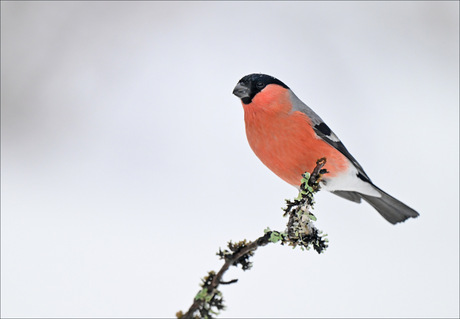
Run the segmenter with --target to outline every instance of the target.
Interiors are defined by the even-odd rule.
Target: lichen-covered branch
[[[223,281],[223,276],[230,266],[236,266],[241,265],[243,270],[249,270],[252,266],[250,259],[257,248],[272,243],[280,242],[283,245],[287,245],[295,247],[299,246],[303,250],[312,247],[320,254],[328,247],[326,236],[314,226],[313,222],[316,221],[316,217],[310,211],[314,204],[313,195],[320,189],[319,182],[322,176],[328,172],[323,168],[326,163],[326,159],[322,158],[317,161],[316,166],[312,173],[304,173],[300,189],[299,196],[292,201],[286,200],[286,207],[283,216],[289,216],[286,230],[282,232],[278,231],[273,231],[268,228],[264,231],[264,235],[251,242],[245,240],[235,243],[230,241],[227,246],[228,249],[219,249],[217,255],[225,261],[224,264],[218,272],[210,271],[207,276],[202,279],[201,289],[195,297],[193,303],[186,313],[179,311],[176,315],[180,319],[197,318],[212,318],[224,309],[222,293],[218,290],[219,285],[231,284],[237,282],[237,279],[227,281]]]

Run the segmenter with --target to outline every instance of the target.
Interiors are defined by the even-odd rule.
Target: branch
[[[237,282],[237,278],[226,282],[222,280],[224,273],[228,270],[231,265],[236,266],[241,265],[243,270],[247,270],[251,268],[252,264],[249,259],[253,256],[257,248],[280,241],[282,245],[286,244],[293,247],[300,246],[301,250],[308,249],[312,246],[318,253],[322,253],[328,246],[328,241],[322,233],[312,223],[317,219],[310,211],[314,204],[313,194],[320,190],[319,182],[324,174],[328,173],[323,167],[326,163],[326,158],[322,158],[317,161],[316,166],[311,174],[307,173],[303,174],[299,195],[294,201],[286,200],[287,207],[284,210],[284,216],[289,215],[286,231],[282,232],[276,231],[271,231],[268,227],[265,231],[264,235],[251,242],[244,240],[237,243],[229,242],[228,249],[219,250],[217,254],[220,258],[225,260],[224,264],[218,272],[210,271],[207,276],[202,279],[201,289],[195,297],[194,302],[185,314],[180,311],[176,314],[177,318],[183,319],[196,318],[213,318],[213,315],[218,315],[220,310],[224,309],[222,294],[218,289],[219,285],[231,284]]]
[[[216,295],[221,297],[221,293],[217,291],[217,287],[221,284],[230,284],[236,282],[237,279],[226,282],[222,281],[222,277],[231,265],[235,265],[242,264],[243,270],[250,269],[251,265],[249,262],[245,262],[246,256],[250,255],[252,256],[257,247],[264,246],[269,243],[270,235],[272,235],[268,232],[253,242],[246,244],[246,240],[236,244],[236,251],[232,254],[227,254],[221,250],[219,251],[225,260],[225,262],[217,274],[212,271],[208,273],[208,275],[203,281],[203,289],[199,292],[195,298],[194,302],[187,312],[177,318],[194,318],[193,314],[202,307],[207,298],[205,297],[211,295]],[[218,300],[223,300],[221,299],[215,299],[213,306],[219,310],[224,309],[223,304],[220,308]],[[208,301],[212,304],[212,298]],[[200,314],[204,314],[201,309]],[[205,284],[210,281],[209,285]],[[231,241],[228,245],[232,245]],[[208,312],[212,308],[209,307]]]

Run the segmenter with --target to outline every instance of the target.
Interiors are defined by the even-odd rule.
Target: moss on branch
[[[293,200],[286,200],[286,205],[283,216],[289,218],[285,231],[276,231],[269,228],[264,230],[264,235],[258,238],[254,241],[249,241],[243,240],[235,243],[231,241],[228,242],[227,249],[220,249],[217,253],[220,259],[224,260],[224,264],[218,272],[210,271],[202,280],[201,285],[201,289],[196,295],[192,304],[186,313],[180,311],[176,313],[176,317],[181,319],[196,318],[213,318],[225,309],[222,292],[218,289],[220,285],[237,283],[237,279],[227,281],[223,281],[223,276],[230,266],[240,266],[245,271],[251,269],[252,265],[250,259],[254,254],[258,247],[262,247],[270,243],[275,243],[279,242],[283,245],[291,246],[294,248],[298,246],[303,250],[308,250],[312,247],[317,253],[322,253],[328,246],[327,235],[323,235],[321,231],[316,228],[313,223],[316,219],[311,210],[314,204],[314,194],[320,190],[319,183],[322,177],[327,171],[323,168],[326,163],[326,158],[317,160],[315,169],[310,173],[306,172],[303,176],[299,192],[299,196]]]

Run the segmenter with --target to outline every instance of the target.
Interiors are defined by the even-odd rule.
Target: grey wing
[[[342,153],[347,159],[351,161],[358,171],[358,177],[363,180],[371,183],[370,179],[364,171],[364,170],[361,166],[356,160],[348,151],[337,136],[315,112],[304,103],[291,91],[291,101],[293,106],[293,110],[299,111],[304,113],[312,120],[313,128],[318,137],[322,139],[330,145]]]
[[[354,202],[359,203],[361,202],[361,198],[360,193],[355,192],[351,191],[332,191],[331,193],[343,198]]]

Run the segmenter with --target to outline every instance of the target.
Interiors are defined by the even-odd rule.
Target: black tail
[[[375,197],[355,192],[342,191],[338,191],[332,192],[339,196],[350,200],[359,203],[361,198],[363,199],[376,209],[387,221],[393,224],[397,223],[402,222],[411,217],[414,218],[420,216],[417,212],[403,203],[386,193],[374,185],[373,185],[377,191],[381,194],[381,197]]]

